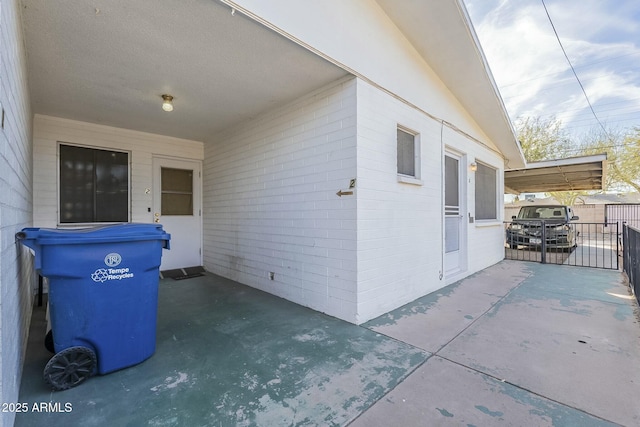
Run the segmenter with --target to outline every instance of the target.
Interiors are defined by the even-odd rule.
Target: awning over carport
[[[561,191],[594,190],[602,190],[605,179],[607,154],[596,155],[530,163],[523,169],[513,169],[505,171],[505,193],[516,194]]]

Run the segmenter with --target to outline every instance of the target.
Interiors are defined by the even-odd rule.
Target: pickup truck
[[[573,214],[571,207],[563,205],[529,205],[521,207],[517,216],[512,216],[512,222],[506,227],[506,243],[511,249],[516,249],[520,246],[531,247],[541,247],[543,237],[547,248],[571,249],[577,245],[575,228],[569,223],[580,219]]]

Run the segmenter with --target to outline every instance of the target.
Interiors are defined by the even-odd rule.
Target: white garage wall
[[[15,242],[15,233],[25,227],[31,226],[32,216],[32,174],[31,115],[26,74],[26,62],[20,15],[20,1],[1,1],[0,17],[0,105],[4,115],[4,127],[0,129],[0,310],[0,402],[5,403],[17,402],[25,350],[32,309],[34,287],[36,283],[32,258],[28,251]],[[9,426],[13,425],[15,414],[11,411],[3,411],[0,415],[0,425]]]
[[[500,221],[466,224],[465,270],[456,278],[443,276],[442,237],[442,163],[444,147],[451,147],[463,154],[463,167],[476,159],[496,167],[500,176],[502,159],[498,154],[361,80],[351,79],[320,91],[226,132],[205,145],[204,191],[205,267],[215,273],[354,323],[362,323],[503,259]],[[398,125],[418,133],[420,141],[421,175],[419,184],[398,182],[396,159],[396,130]],[[464,179],[467,210],[461,214],[474,216],[474,176],[470,173]],[[337,190],[347,190],[350,178],[358,178],[353,196],[336,197]]]
[[[443,286],[445,282],[440,279],[442,239],[441,162],[441,124],[383,92],[359,80],[358,85],[358,242],[358,323],[364,322]],[[421,185],[398,182],[396,147],[397,129],[399,125],[418,134],[420,143]]]
[[[348,321],[355,322],[356,288],[356,195],[337,197],[337,190],[347,190],[351,179],[356,177],[356,84],[354,79],[346,79],[315,92],[291,104],[274,110],[219,135],[205,145],[204,184],[204,264],[210,271]]]
[[[153,206],[152,201],[153,192],[146,193],[146,188],[152,188],[152,156],[157,155],[197,160],[202,160],[204,156],[203,142],[188,140],[88,123],[40,115],[34,117],[34,226],[39,227],[56,227],[58,223],[57,188],[57,143],[62,142],[104,149],[112,149],[130,152],[131,222],[148,223],[153,222],[153,213],[147,209]]]
[[[501,242],[503,230],[500,221],[466,223],[468,215],[475,216],[475,182],[473,174],[466,170],[467,164],[477,160],[497,168],[500,182],[498,192],[502,189],[502,158],[495,152],[475,142],[417,110],[362,81],[358,81],[358,295],[357,323],[361,323],[391,310],[499,261],[505,255]],[[468,248],[463,253],[463,271],[455,277],[446,277],[443,272],[443,215],[442,174],[443,152],[444,148],[453,149],[462,155],[464,191],[466,210],[461,213],[465,218],[465,232],[461,234]],[[398,182],[396,158],[396,130],[399,125],[420,135],[420,183]],[[501,215],[501,203],[497,211]]]

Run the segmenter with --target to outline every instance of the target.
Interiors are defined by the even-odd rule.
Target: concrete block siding
[[[441,124],[415,109],[366,83],[359,80],[358,89],[358,289],[358,322],[363,322],[443,286],[445,282],[440,280],[442,240],[442,190],[441,165],[442,161]],[[398,181],[396,147],[398,125],[416,134],[419,147],[419,183],[413,184]]]
[[[449,278],[443,276],[442,238],[442,159],[444,147],[451,146],[465,155],[465,161],[479,160],[494,167],[502,175],[502,159],[492,150],[443,125],[426,114],[359,79],[344,80],[227,131],[205,145],[204,196],[205,267],[216,273],[354,323],[361,323],[444,286]],[[494,221],[471,224],[465,233],[467,249],[462,277],[503,259],[502,246],[488,247],[502,238],[501,217]],[[396,163],[396,132],[398,125],[417,133],[420,149],[420,179],[413,183],[399,182]],[[474,189],[473,176],[465,178],[465,206],[473,213]],[[358,179],[352,196],[336,197],[337,190],[347,190],[351,178]],[[478,251],[470,260],[469,250]]]
[[[451,130],[448,137],[445,131],[445,143],[452,143],[465,153],[466,164],[462,167],[467,172],[466,181],[466,189],[467,211],[464,215],[467,229],[467,243],[466,270],[462,276],[454,277],[454,281],[479,271],[500,261],[504,258],[504,232],[503,219],[504,203],[503,199],[504,177],[504,161],[501,155],[494,151],[494,147],[482,145]],[[469,171],[469,164],[473,162],[479,162],[496,169],[497,204],[496,211],[497,218],[493,220],[477,220],[475,212],[475,174]],[[473,223],[469,222],[469,216],[473,217]],[[447,284],[454,283],[448,279]]]
[[[219,135],[205,146],[204,185],[204,262],[207,269],[221,275],[348,321],[355,322],[356,286],[356,224],[355,195],[338,197],[335,192],[348,189],[350,180],[356,178],[356,80],[347,79],[313,93],[284,107],[278,108],[249,123],[244,123]]]
[[[443,150],[451,149],[462,155],[463,169],[463,216],[474,216],[475,192],[474,175],[466,172],[466,163],[480,161],[497,169],[498,180],[502,180],[503,164],[501,157],[489,147],[483,146],[436,120],[427,114],[362,81],[358,81],[358,273],[358,302],[357,323],[364,322],[499,261],[504,256],[501,244],[496,244],[502,237],[501,219],[464,224],[462,270],[458,276],[448,278],[443,272],[443,183],[442,174]],[[396,161],[396,130],[399,126],[416,133],[419,146],[419,181],[413,183],[399,182]],[[503,208],[497,207],[499,215]]]
[[[23,357],[26,347],[28,329],[32,311],[33,291],[36,281],[33,273],[32,258],[28,252],[15,243],[15,232],[32,224],[32,187],[31,114],[28,98],[25,51],[22,35],[19,1],[2,1],[0,11],[0,102],[4,115],[4,127],[0,129],[0,226],[0,367],[0,402],[17,402]],[[0,426],[12,426],[15,414],[3,411],[0,415]]]

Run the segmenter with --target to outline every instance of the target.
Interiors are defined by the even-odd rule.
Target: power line
[[[561,127],[565,129],[588,126],[595,126],[601,129],[603,123],[608,126],[614,123],[621,123],[628,122],[624,127],[632,127],[636,128],[640,127],[640,110],[630,106],[621,106],[617,108],[602,109],[600,112],[601,120],[596,124],[591,114],[585,107],[585,111],[579,110],[554,110],[547,107],[542,114],[539,109],[533,110],[521,111],[518,115],[514,117],[514,121],[521,120],[528,117],[536,117],[545,121],[555,121],[559,122]]]
[[[545,84],[545,86],[539,90],[540,93],[557,91],[557,90],[562,88],[573,84],[575,78],[566,76],[560,79],[554,79],[554,83],[550,84]],[[519,90],[517,92],[513,89],[504,91],[511,94],[508,96],[504,96],[504,100],[507,101],[524,97],[531,96],[525,92],[524,94],[522,90]],[[583,82],[590,82],[602,79],[611,79],[612,75],[610,74],[604,74],[581,80]],[[612,76],[616,79],[618,76]]]
[[[540,115],[541,118],[550,118],[554,117],[558,120],[563,122],[567,119],[571,119],[568,124],[589,121],[593,122],[593,119],[588,111],[583,111],[584,109],[578,110],[564,110],[553,113],[543,114]],[[621,106],[600,109],[600,117],[604,116],[610,119],[616,119],[625,120],[625,115],[627,120],[632,120],[639,116],[640,116],[640,110],[635,106]],[[605,118],[604,122],[610,121]]]
[[[589,107],[595,119],[602,129],[605,135],[609,135],[603,125],[600,121],[591,103],[582,83],[579,78],[572,63],[571,62],[561,41],[551,17],[549,13],[544,0],[541,0],[543,6],[546,14],[553,30],[557,40],[566,59],[583,93]]]
[[[542,119],[555,119],[567,126],[584,122],[594,122],[591,113],[582,108],[578,109],[553,110],[547,109],[547,113],[537,115]],[[605,112],[604,116],[607,117],[604,121],[606,123],[613,121],[636,121],[640,120],[640,109],[635,105],[627,105],[620,103],[610,103],[608,108],[600,108],[601,117]]]
[[[559,121],[566,123],[565,127],[580,126],[586,123],[593,123],[593,119],[589,117],[584,117],[585,112],[573,115],[566,113],[560,113],[557,115],[553,116]],[[608,117],[608,118],[603,121],[608,124],[627,121],[631,122],[638,119],[640,116],[637,111],[629,111],[627,112],[611,112]]]

